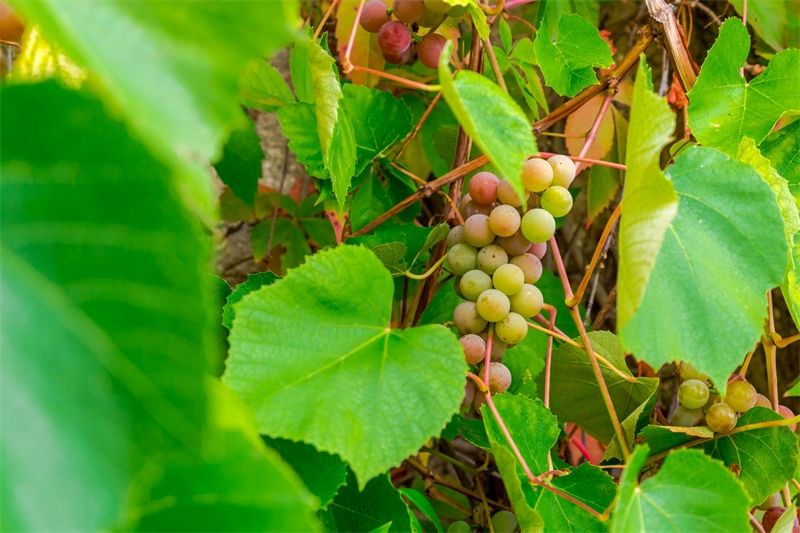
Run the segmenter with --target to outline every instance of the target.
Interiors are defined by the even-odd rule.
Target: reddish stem
[[[592,146],[596,139],[599,128],[615,95],[615,90],[609,90],[606,94],[589,132],[579,153],[578,157],[584,158]],[[576,166],[576,175],[580,170],[580,160]],[[610,89],[616,89],[616,84],[611,84]]]
[[[356,34],[362,13],[365,0],[360,0],[356,15],[345,52],[342,62],[344,72],[349,73],[352,69],[353,66],[350,60],[351,53],[353,48]]]
[[[544,398],[543,400],[545,407],[549,408],[550,393],[551,375],[552,352],[553,346],[553,336],[548,336],[548,341],[546,355],[545,366],[544,389]],[[545,305],[545,308],[550,312],[550,319],[548,325],[551,331],[555,331],[555,322],[557,312],[555,307],[551,305]]]
[[[591,457],[589,451],[583,443],[577,436],[572,436],[570,441],[578,450],[585,459],[590,463],[592,463]]]

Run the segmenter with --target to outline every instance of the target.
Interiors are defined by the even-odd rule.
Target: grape
[[[541,243],[550,239],[555,234],[555,221],[553,216],[546,210],[539,208],[530,209],[522,218],[521,223],[522,230],[524,237],[533,243]]]
[[[528,324],[524,317],[515,312],[509,312],[505,318],[495,324],[495,333],[499,339],[508,344],[517,344],[522,341],[526,337],[528,330]]]
[[[480,362],[485,358],[486,342],[479,335],[473,334],[468,334],[460,337],[460,342],[463,348],[465,354],[465,358],[468,364],[472,365]]]
[[[477,253],[476,263],[477,267],[478,268],[491,276],[500,265],[508,263],[508,256],[505,250],[497,244],[491,244],[480,249]]]
[[[548,188],[551,184],[553,180],[553,169],[548,162],[540,158],[531,158],[524,163],[522,173],[522,181],[525,189],[534,192],[541,192]]]
[[[368,0],[364,5],[362,9],[362,14],[359,22],[362,28],[371,33],[378,33],[382,26],[391,20],[386,5],[383,0]]]
[[[424,4],[423,0],[394,0],[394,16],[399,20],[407,24],[411,24],[419,21],[422,17],[424,13]]]
[[[446,14],[453,7],[444,0],[424,0],[425,8],[438,13],[442,14]]]
[[[704,416],[701,409],[688,409],[681,405],[679,405],[673,414],[671,419],[671,423],[673,426],[688,427],[692,427],[697,425],[702,421]]]
[[[702,381],[695,379],[689,379],[680,384],[678,391],[678,397],[680,404],[689,409],[698,409],[704,406],[708,400],[709,396],[709,390],[706,384]]]
[[[515,265],[507,263],[499,266],[492,275],[492,282],[494,287],[509,296],[517,293],[521,290],[524,283],[524,275],[521,269]]]
[[[530,248],[529,253],[534,255],[541,260],[546,255],[547,249],[547,245],[546,241],[541,243],[533,243]]]
[[[437,68],[440,57],[448,39],[441,35],[434,33],[429,33],[424,36],[417,47],[417,54],[418,58],[422,64],[430,68]]]
[[[467,381],[465,385],[465,389],[464,396],[462,400],[461,407],[464,408],[472,404],[474,400],[476,392],[476,388],[472,381]]]
[[[426,28],[432,28],[438,25],[444,21],[446,15],[442,13],[439,13],[427,7],[426,4],[423,14],[422,18],[418,21],[419,26]]]
[[[783,514],[787,510],[782,506],[774,506],[766,510],[762,518],[762,525],[764,529],[765,533],[770,533],[779,519]]]
[[[509,256],[516,256],[521,255],[527,252],[531,244],[519,230],[510,236],[498,238],[497,243],[506,250]]]
[[[494,240],[495,236],[490,227],[490,219],[486,215],[480,214],[474,214],[466,219],[464,225],[464,240],[469,244],[478,248],[491,244]]]
[[[457,521],[453,522],[447,527],[446,533],[472,533],[472,529],[467,522],[462,520]]]
[[[681,362],[680,367],[679,373],[683,379],[697,379],[702,381],[706,381],[710,378],[708,375],[700,371],[689,363],[684,361],[685,362]]]
[[[463,225],[458,225],[451,228],[446,239],[446,244],[447,248],[450,248],[456,244],[464,242],[464,230]]]
[[[786,419],[792,419],[795,415],[791,409],[784,405],[778,405],[778,413],[782,415]],[[797,430],[797,424],[793,424],[788,426],[793,432]]]
[[[412,47],[408,47],[405,51],[397,55],[390,54],[385,52],[382,52],[383,57],[387,62],[392,64],[399,65],[410,63],[413,57],[414,52]]]
[[[469,193],[473,201],[483,205],[489,205],[497,200],[497,190],[499,179],[495,174],[488,172],[477,172],[471,179],[468,186]]]
[[[543,296],[540,290],[535,286],[525,282],[519,292],[510,297],[511,310],[526,318],[531,318],[541,311],[544,304]]]
[[[746,381],[738,380],[728,384],[725,400],[733,409],[739,413],[743,413],[755,406],[757,398],[757,393],[754,387]]]
[[[547,160],[553,170],[553,176],[552,185],[557,185],[568,189],[575,177],[576,169],[574,162],[569,157],[562,155],[554,155]]]
[[[491,517],[492,527],[495,533],[513,533],[518,528],[518,522],[516,517],[511,511],[501,510],[496,513]]]
[[[477,251],[472,247],[464,243],[459,243],[450,248],[447,253],[447,261],[451,272],[456,275],[462,275],[476,267]]]
[[[502,179],[498,185],[497,194],[499,200],[504,204],[519,208],[522,204],[522,201],[510,182]]]
[[[477,393],[473,401],[473,407],[474,407],[476,411],[480,411],[480,407],[486,402],[485,397],[483,393]]]
[[[459,210],[464,218],[465,219],[475,214],[483,214],[488,216],[493,208],[493,205],[482,205],[470,199],[469,201],[463,203]]]
[[[382,25],[378,32],[378,44],[385,57],[390,56],[396,58],[400,57],[410,49],[412,40],[411,33],[406,25],[397,21],[389,21]],[[369,0],[371,2],[376,0]]]
[[[723,402],[719,402],[712,405],[706,413],[706,422],[709,428],[718,433],[727,434],[735,428],[737,419],[735,411],[727,404]]]
[[[776,492],[771,495],[763,502],[757,506],[758,509],[766,511],[771,507],[781,506],[782,502],[782,497],[780,492]]]
[[[508,237],[514,234],[520,227],[521,220],[519,212],[513,207],[509,205],[499,205],[492,210],[489,216],[489,225],[492,231],[497,235],[501,237]]]
[[[772,405],[770,400],[764,395],[759,393],[757,393],[756,398],[756,406],[763,407],[770,409],[772,409]]]
[[[523,272],[525,284],[535,284],[541,277],[543,269],[541,262],[535,255],[528,253],[527,253],[513,257],[510,261],[510,263],[520,268]]]
[[[486,326],[488,322],[481,318],[477,311],[475,302],[462,302],[454,309],[454,323],[461,334],[480,333]]]
[[[569,213],[573,205],[573,200],[571,195],[566,188],[558,186],[552,186],[543,192],[541,199],[541,206],[555,217],[559,217],[564,216]]]
[[[479,296],[476,302],[477,311],[480,317],[489,322],[496,322],[503,319],[508,313],[510,309],[510,302],[508,296],[496,289],[488,289]]]
[[[492,393],[501,393],[506,391],[510,386],[512,378],[510,371],[506,366],[498,362],[493,362],[490,364],[489,375],[489,388]]]
[[[462,296],[468,300],[475,301],[481,293],[488,289],[492,288],[492,278],[484,272],[477,269],[469,271],[463,275],[458,284]]]
[[[494,336],[493,338],[492,345],[491,356],[492,360],[499,361],[502,357],[508,347],[506,343]]]

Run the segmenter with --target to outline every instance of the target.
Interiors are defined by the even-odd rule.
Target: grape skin
[[[407,24],[411,24],[419,21],[422,17],[424,13],[424,4],[423,0],[394,0],[394,16],[399,20]]]
[[[700,371],[689,363],[684,361],[685,362],[681,362],[679,373],[683,379],[698,379],[702,381],[708,381],[709,377],[708,375]]]
[[[464,274],[460,280],[458,286],[463,297],[468,300],[475,301],[483,291],[492,288],[492,278],[484,272],[478,269],[473,269]]]
[[[688,409],[698,409],[702,407],[707,403],[709,396],[709,389],[705,383],[696,379],[689,379],[680,384],[678,391],[679,403]]]
[[[447,260],[450,271],[456,275],[462,275],[471,270],[475,269],[478,251],[472,247],[464,243],[459,243],[450,248],[447,253]]]
[[[480,214],[474,214],[466,219],[464,225],[464,238],[467,243],[477,248],[481,248],[490,244],[495,240],[495,234],[490,227],[490,219],[486,215]]]
[[[547,211],[540,208],[535,208],[530,210],[522,217],[521,224],[522,230],[524,237],[533,243],[540,243],[548,240],[555,234],[555,218]]]
[[[454,309],[454,323],[461,334],[479,333],[485,329],[487,322],[478,314],[475,302],[462,302]]]
[[[785,419],[790,419],[794,417],[795,413],[788,407],[784,405],[778,405],[778,413]],[[795,432],[797,428],[797,424],[792,424],[788,426],[791,431]]]
[[[547,252],[547,245],[546,241],[541,243],[532,243],[528,253],[535,255],[539,260],[543,259]]]
[[[543,296],[540,290],[535,286],[531,284],[525,283],[522,287],[519,292],[510,297],[511,307],[512,311],[526,318],[531,318],[540,312],[544,304]]]
[[[410,31],[406,25],[397,21],[389,21],[382,25],[378,32],[378,43],[385,57],[390,56],[394,58],[400,57],[410,49],[412,40]]]
[[[688,427],[692,427],[697,425],[702,422],[704,416],[701,409],[687,409],[683,406],[679,405],[673,414],[671,419],[671,423],[673,426]]]
[[[371,33],[378,33],[382,26],[386,23],[390,21],[390,16],[388,13],[387,7],[383,0],[369,0],[363,5],[362,14],[359,23],[363,29]]]
[[[539,158],[531,158],[524,163],[522,173],[522,181],[525,189],[534,192],[541,192],[547,189],[551,184],[553,180],[553,168],[546,160]]]
[[[421,63],[430,68],[437,68],[440,57],[447,42],[446,38],[440,34],[430,33],[423,37],[417,47],[417,56]]]
[[[495,533],[511,533],[515,532],[519,524],[517,518],[511,511],[501,510],[496,513],[491,517],[492,527]]]
[[[497,176],[489,172],[477,172],[471,179],[468,186],[469,193],[473,201],[483,205],[489,205],[497,200],[497,191],[499,180]]]
[[[508,256],[505,250],[497,244],[491,244],[480,249],[477,253],[477,257],[476,262],[477,268],[490,275],[492,275],[499,266],[508,262]]]
[[[570,212],[573,206],[573,198],[566,188],[558,186],[553,186],[544,191],[541,197],[541,206],[555,217],[560,217],[564,216]]]
[[[476,389],[472,381],[467,381],[465,385],[464,397],[463,397],[461,405],[463,409],[464,408],[470,405],[474,400],[476,393]]]
[[[446,239],[446,244],[447,248],[450,248],[456,244],[464,242],[464,229],[463,225],[458,225],[451,228]]]
[[[460,337],[460,342],[464,351],[465,357],[468,364],[472,365],[480,363],[485,358],[486,344],[483,338],[476,334],[468,334]]]
[[[524,282],[528,284],[535,284],[541,277],[543,270],[542,264],[538,257],[530,253],[526,253],[511,258],[510,263],[518,267],[522,270],[524,277]]]
[[[497,243],[504,249],[505,249],[509,256],[517,256],[525,254],[530,248],[531,244],[519,230],[510,236],[498,238]]]
[[[492,210],[489,216],[489,225],[491,229],[497,236],[504,237],[511,237],[520,227],[521,220],[519,212],[513,207],[508,205],[499,205]]]
[[[509,312],[506,317],[495,323],[495,332],[498,338],[504,342],[511,345],[520,343],[526,337],[528,330],[527,322],[524,317],[517,313],[513,312]]]
[[[501,393],[506,391],[510,386],[512,379],[510,371],[506,366],[498,362],[491,362],[489,370],[489,388],[492,393]]]
[[[733,409],[739,413],[743,413],[755,406],[757,399],[757,392],[753,386],[746,381],[740,380],[728,383],[725,400]]]
[[[514,207],[520,207],[522,204],[522,200],[515,190],[510,182],[502,179],[498,185],[497,194],[499,200],[504,204]]]
[[[475,214],[483,214],[487,216],[490,214],[493,207],[492,205],[483,205],[476,202],[471,199],[463,203],[459,210],[461,213],[463,218],[465,219]]]
[[[515,265],[508,263],[498,267],[492,275],[492,282],[494,287],[509,296],[516,294],[522,289],[524,282],[524,275],[521,269]]]
[[[510,309],[510,302],[507,295],[496,289],[488,289],[479,296],[476,302],[477,311],[480,317],[488,322],[496,322],[502,320],[508,313]]]
[[[772,409],[772,405],[770,401],[765,395],[758,393],[757,392],[756,402],[756,406],[763,407],[770,409]]]
[[[706,413],[706,422],[709,428],[717,433],[726,434],[735,428],[737,419],[735,411],[727,404],[723,402],[719,402],[712,405]]]
[[[568,189],[575,177],[576,169],[574,162],[569,157],[562,155],[555,155],[546,160],[553,169],[553,176],[552,185],[557,185]]]
[[[472,529],[467,522],[462,520],[457,521],[453,522],[447,527],[446,533],[472,533]]]

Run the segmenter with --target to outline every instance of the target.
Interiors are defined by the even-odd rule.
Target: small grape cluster
[[[575,176],[576,168],[571,159],[561,154],[547,159],[531,158],[523,165],[522,182],[528,195],[527,205],[540,205],[524,211],[523,202],[510,183],[489,172],[480,172],[474,175],[468,185],[469,193],[462,198],[459,208],[465,223],[452,228],[447,238],[447,269],[456,276],[456,290],[466,301],[458,305],[454,312],[454,323],[462,336],[460,340],[468,363],[475,366],[484,360],[489,327],[493,327],[492,361],[488,386],[492,392],[504,392],[511,384],[511,373],[499,360],[507,347],[521,342],[528,333],[527,320],[539,313],[544,305],[543,295],[535,284],[542,275],[542,260],[547,250],[546,242],[553,236],[556,226],[555,217],[565,216],[571,209],[573,201],[568,189]]]
[[[442,51],[447,41],[444,36],[430,31],[420,38],[416,33],[419,28],[436,28],[447,16],[458,17],[463,13],[464,8],[451,6],[443,0],[394,0],[392,9],[389,9],[384,0],[368,0],[363,7],[360,23],[361,27],[369,32],[378,34],[378,43],[383,56],[386,61],[393,64],[403,64],[410,63],[416,55],[422,64],[431,68],[436,68]]]

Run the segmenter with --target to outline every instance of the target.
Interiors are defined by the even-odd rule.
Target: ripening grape
[[[689,379],[680,384],[678,391],[678,397],[680,404],[689,409],[698,409],[704,406],[708,400],[709,396],[709,390],[707,385],[702,381],[695,379]]]
[[[522,341],[526,337],[528,330],[528,324],[524,317],[515,312],[509,312],[506,317],[495,323],[495,333],[499,339],[508,344],[517,344]]]
[[[771,507],[780,506],[782,505],[782,497],[780,492],[776,492],[771,495],[765,500],[757,506],[758,509],[766,511]]]
[[[520,197],[514,189],[512,184],[507,180],[501,180],[498,185],[497,194],[499,200],[504,204],[519,208],[522,204],[522,201]]]
[[[509,205],[499,205],[492,210],[489,216],[489,225],[491,229],[497,236],[504,237],[508,237],[514,234],[520,227],[521,218],[519,212],[513,207]]]
[[[476,262],[477,268],[490,275],[492,275],[500,265],[508,263],[508,256],[506,252],[501,246],[495,244],[491,244],[480,249],[477,253],[477,257]]]
[[[510,302],[508,296],[496,289],[488,289],[479,296],[476,302],[477,311],[480,317],[489,322],[496,322],[503,319],[508,313],[510,309]]]
[[[438,25],[443,22],[446,16],[445,14],[436,12],[427,7],[427,2],[422,17],[418,22],[419,26],[425,28],[432,28]]]
[[[382,55],[386,62],[397,65],[400,65],[410,63],[413,57],[414,51],[411,46],[401,53],[397,55],[382,52]]]
[[[472,381],[468,380],[465,385],[464,397],[463,397],[461,405],[462,408],[468,407],[474,400],[476,392],[476,388]]]
[[[483,205],[476,202],[470,199],[466,202],[462,202],[460,209],[462,216],[465,220],[471,216],[475,214],[483,214],[488,216],[493,208],[493,205]]]
[[[778,405],[778,413],[786,419],[790,419],[794,417],[795,413],[791,409],[784,405]],[[788,426],[793,432],[797,430],[797,424],[792,424]]]
[[[495,234],[490,227],[490,219],[486,215],[480,214],[474,214],[466,219],[464,225],[464,240],[469,244],[478,248],[491,244],[495,238]]]
[[[394,0],[394,16],[399,20],[407,24],[411,24],[419,21],[422,17],[424,13],[424,4],[423,0]]]
[[[491,516],[492,528],[495,533],[514,533],[519,525],[516,517],[511,511],[501,510]]]
[[[758,393],[757,392],[756,399],[756,406],[760,407],[764,407],[770,409],[772,409],[772,405],[770,400],[765,395]]]
[[[452,6],[444,0],[424,0],[425,8],[434,11],[438,13],[445,14],[449,12]]]
[[[430,68],[437,68],[440,57],[448,39],[441,35],[434,33],[429,33],[424,36],[417,46],[417,57],[424,65]]]
[[[708,381],[709,377],[708,375],[700,371],[694,366],[687,362],[683,361],[680,365],[679,373],[683,379],[697,379],[703,381]]]
[[[464,243],[458,243],[449,249],[447,253],[447,261],[450,271],[456,275],[462,275],[476,267],[477,252],[475,248]]]
[[[735,411],[726,403],[720,402],[712,405],[706,413],[706,422],[709,428],[715,432],[725,434],[730,432],[735,428],[737,419]]]
[[[557,185],[568,189],[575,177],[576,171],[575,165],[569,157],[562,155],[554,155],[547,160],[553,170],[553,176],[552,185]]]
[[[468,300],[475,301],[481,293],[488,289],[492,288],[492,279],[489,275],[482,271],[477,269],[473,269],[464,274],[459,281],[458,286],[463,297]]]
[[[364,5],[362,9],[362,14],[359,22],[362,28],[371,33],[378,33],[382,26],[390,20],[390,16],[388,13],[387,7],[383,0],[368,0]]]
[[[492,342],[491,357],[493,361],[499,361],[502,357],[508,347],[506,343],[494,336]]]
[[[511,309],[514,312],[526,318],[531,318],[541,311],[544,304],[543,296],[540,290],[535,286],[525,282],[519,292],[510,297]]]
[[[524,283],[524,274],[520,268],[512,264],[508,263],[499,266],[492,275],[492,283],[494,287],[507,295],[513,295],[520,291]]]
[[[757,392],[751,384],[743,380],[737,380],[728,384],[725,400],[733,409],[739,413],[743,413],[755,406],[757,398]]]
[[[396,58],[401,57],[405,52],[411,48],[412,39],[411,32],[405,24],[397,21],[389,21],[382,25],[378,32],[378,44],[385,57],[390,56]]]
[[[773,529],[777,522],[786,510],[783,506],[779,505],[777,506],[771,507],[765,511],[761,522],[764,529],[765,533],[770,533]]]
[[[486,342],[479,335],[473,334],[468,334],[460,337],[460,342],[463,348],[467,363],[471,365],[478,363],[484,359],[486,350]]]
[[[507,237],[501,237],[497,239],[497,244],[498,244],[505,249],[509,256],[516,256],[524,254],[529,250],[531,243],[525,238],[521,231],[519,230],[512,235]]]
[[[688,409],[681,405],[679,405],[673,414],[671,419],[671,423],[673,426],[688,427],[692,427],[698,425],[703,420],[704,415],[701,409]]]
[[[506,391],[510,386],[512,378],[510,371],[506,366],[498,362],[493,362],[490,364],[489,375],[489,388],[492,393],[501,393]]]
[[[525,284],[535,284],[541,277],[543,270],[541,262],[536,256],[530,253],[526,253],[513,257],[510,261],[510,263],[520,268],[523,272]]]
[[[535,255],[539,260],[543,259],[546,254],[547,250],[547,245],[546,241],[541,243],[532,243],[528,253]]]
[[[550,186],[553,180],[553,169],[548,162],[540,158],[531,158],[524,163],[522,173],[522,181],[525,189],[534,192],[542,192]]]
[[[483,205],[487,205],[491,204],[497,200],[497,190],[499,179],[495,174],[486,171],[476,173],[470,180],[468,187],[469,193],[473,201]]]
[[[558,186],[551,186],[541,195],[541,206],[555,217],[562,217],[569,213],[573,205],[573,198],[566,188]]]
[[[450,248],[456,244],[464,242],[464,229],[462,225],[458,225],[451,228],[446,239],[446,244],[447,248]]]
[[[473,406],[476,411],[480,411],[481,406],[486,402],[485,397],[485,395],[481,393],[477,393],[473,401]]]
[[[446,533],[472,533],[472,529],[467,522],[462,520],[457,521],[453,522],[447,527]]]
[[[555,220],[552,214],[545,210],[540,208],[535,208],[530,210],[522,217],[521,224],[522,231],[525,238],[534,243],[541,243],[550,239],[555,234]]]
[[[473,302],[462,302],[454,309],[454,323],[461,334],[480,333],[487,326],[487,322],[478,315],[476,304]]]

